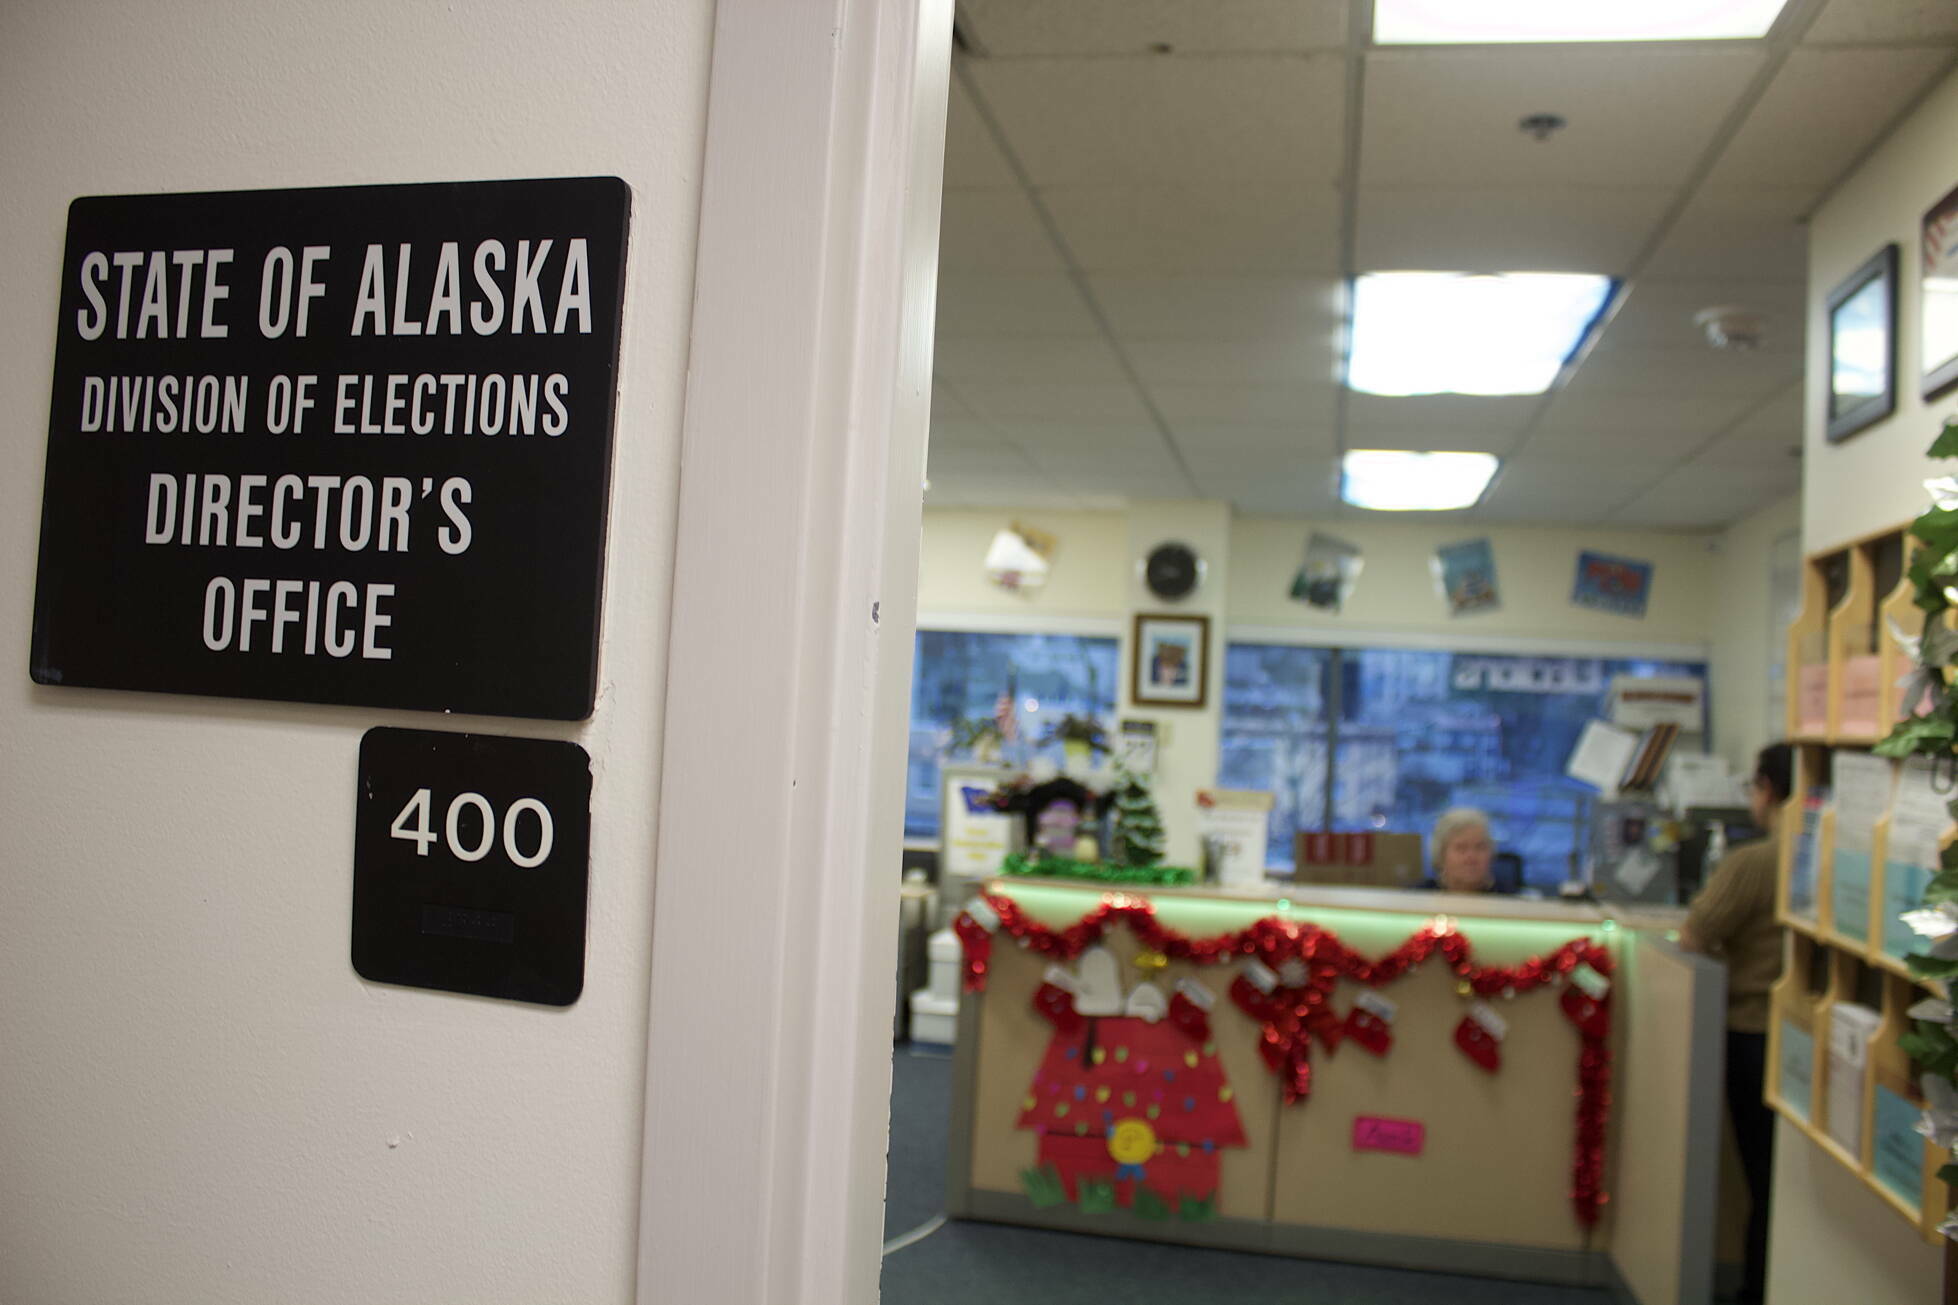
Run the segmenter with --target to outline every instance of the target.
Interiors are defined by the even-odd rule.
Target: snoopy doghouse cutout
[[[1023,1102],[1017,1125],[1038,1136],[1037,1166],[1021,1173],[1023,1188],[1037,1207],[1073,1202],[1087,1213],[1125,1207],[1144,1217],[1204,1220],[1215,1216],[1222,1150],[1247,1146],[1235,1099],[1209,1026],[1210,992],[1187,978],[1170,994],[1146,978],[1124,993],[1120,965],[1111,951],[1097,946],[1081,954],[1074,972],[1051,966],[1033,1002],[1055,1029]]]

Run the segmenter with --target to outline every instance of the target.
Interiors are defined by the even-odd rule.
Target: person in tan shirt
[[[1726,1096],[1750,1195],[1745,1272],[1739,1302],[1760,1302],[1764,1292],[1769,1193],[1772,1179],[1773,1116],[1763,1100],[1770,989],[1781,973],[1783,931],[1774,919],[1779,857],[1775,835],[1780,811],[1792,788],[1792,755],[1788,745],[1776,743],[1761,751],[1749,789],[1750,811],[1757,827],[1769,831],[1769,837],[1731,850],[1691,902],[1679,941],[1685,949],[1721,957],[1728,968],[1726,1056]]]

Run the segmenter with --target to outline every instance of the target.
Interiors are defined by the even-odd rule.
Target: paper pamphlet
[[[1872,848],[1875,826],[1890,807],[1894,778],[1892,765],[1887,759],[1862,752],[1840,750],[1835,753],[1833,764],[1834,787],[1833,792],[1836,809],[1835,845],[1838,850],[1868,853]]]
[[[1640,736],[1596,719],[1587,723],[1566,766],[1566,776],[1596,788],[1606,797],[1613,796],[1639,748]]]

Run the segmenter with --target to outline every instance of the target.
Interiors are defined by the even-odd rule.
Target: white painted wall
[[[1793,495],[1728,528],[1717,540],[1713,562],[1709,626],[1712,731],[1715,748],[1739,774],[1750,774],[1758,749],[1786,735],[1785,721],[1770,717],[1768,667],[1786,632],[1770,613],[1769,584],[1772,552],[1777,541],[1799,533],[1801,508],[1800,495]]]
[[[10,243],[0,267],[0,645],[18,659],[0,699],[0,1266],[0,1299],[42,1305],[118,1302],[626,1302],[634,1294],[658,760],[672,530],[713,4],[708,0],[597,0],[574,7],[423,0],[212,0],[198,5],[19,0],[0,9],[0,224]],[[591,174],[624,176],[634,199],[599,709],[584,727],[32,687],[25,673],[65,206],[79,194]],[[375,724],[477,728],[579,739],[595,765],[588,974],[582,1000],[563,1011],[364,984],[347,963],[354,770],[359,735]]]
[[[1958,129],[1958,72],[1953,72],[1819,209],[1810,223],[1803,529],[1806,552],[1822,551],[1863,536],[1891,529],[1915,517],[1927,503],[1920,482],[1925,476],[1950,474],[1951,464],[1935,465],[1922,456],[1945,419],[1958,412],[1958,389],[1927,403],[1921,398],[1920,292],[1917,256],[1922,213],[1958,183],[1951,142]],[[1900,245],[1897,409],[1891,417],[1834,446],[1827,442],[1822,416],[1828,367],[1827,296],[1840,280],[1890,241]]]
[[[981,614],[1007,621],[1028,617],[1037,623],[1058,620],[1126,620],[1129,569],[1127,520],[1123,512],[1077,512],[932,509],[925,512],[920,554],[919,609],[926,625],[934,619]],[[987,581],[983,564],[989,543],[998,531],[1016,523],[1054,536],[1057,542],[1047,583],[1040,588],[1009,592]]]
[[[1373,644],[1391,644],[1396,637],[1447,638],[1468,649],[1479,640],[1577,641],[1605,645],[1702,645],[1707,639],[1712,556],[1707,535],[1680,533],[1479,526],[1438,518],[1364,519],[1328,524],[1252,516],[1234,521],[1229,611],[1233,626],[1364,632]],[[1579,552],[1587,549],[1655,564],[1647,615],[1635,619],[1571,605]],[[1289,598],[1289,589],[1314,528],[1363,548],[1366,563],[1350,600],[1339,614],[1325,613]],[[1436,547],[1486,537],[1492,542],[1501,601],[1498,609],[1452,618],[1438,590],[1430,566]]]

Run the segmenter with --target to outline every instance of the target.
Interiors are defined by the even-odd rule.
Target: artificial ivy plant
[[[1944,477],[1925,482],[1934,503],[1911,524],[1908,533],[1922,544],[1907,567],[1917,606],[1925,613],[1921,637],[1900,641],[1915,648],[1916,664],[1903,700],[1926,703],[1920,712],[1901,721],[1874,751],[1891,758],[1926,757],[1941,782],[1958,788],[1958,688],[1947,682],[1947,669],[1958,665],[1958,633],[1946,618],[1958,604],[1958,478]],[[1949,1000],[1949,982],[1958,976],[1958,841],[1941,851],[1939,872],[1929,881],[1922,903],[1901,918],[1930,943],[1927,952],[1907,957],[1912,973],[1947,995],[1920,1001],[1909,1010],[1914,1030],[1900,1037],[1899,1045],[1918,1064],[1927,1107],[1918,1130],[1948,1153],[1958,1142],[1958,1016]],[[1958,417],[1948,421],[1927,452],[1934,459],[1958,459]],[[1958,1184],[1958,1162],[1946,1161],[1937,1177],[1948,1184]],[[1958,1212],[1946,1217],[1939,1231],[1958,1239]],[[1947,809],[1958,820],[1957,796]]]

